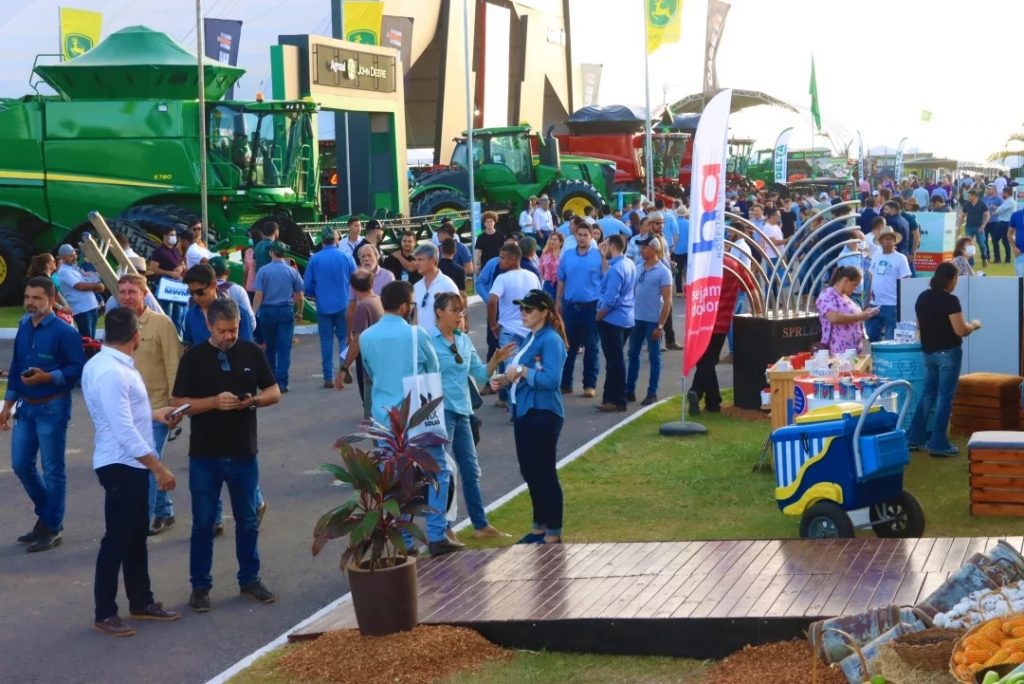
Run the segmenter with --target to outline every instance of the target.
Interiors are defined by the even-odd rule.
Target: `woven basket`
[[[953,648],[948,663],[949,672],[960,682],[971,684],[975,681],[974,673],[958,673],[958,666],[955,660],[956,655],[964,649],[966,641],[973,635],[984,629],[996,620],[1003,622],[1010,619],[1024,617],[1023,613],[1015,613],[1011,610],[1004,615],[984,621],[974,626],[962,635]],[[997,595],[1004,599],[1009,607],[1011,603],[1009,598],[998,589],[996,589],[980,597],[978,603],[978,610],[981,611],[981,604],[984,598],[990,595]]]
[[[944,629],[934,628],[902,635],[891,642],[894,652],[908,665],[928,671],[940,671],[948,669],[954,647],[967,631],[962,629]]]

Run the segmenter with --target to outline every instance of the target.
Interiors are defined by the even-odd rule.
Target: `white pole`
[[[653,202],[654,194],[653,159],[653,149],[650,102],[649,63],[649,57],[647,44],[648,36],[646,9],[647,4],[646,0],[640,0],[645,9],[644,20],[644,65],[645,87],[645,105],[646,109],[645,122],[645,157],[646,195],[648,200]]]
[[[205,83],[204,64],[204,52],[205,48],[204,27],[202,8],[202,0],[196,0],[197,50],[199,133],[200,189],[201,217],[202,221],[204,242],[209,243],[208,201],[207,192],[208,186],[207,163],[207,148]]]
[[[471,45],[469,23],[469,7],[468,0],[463,0],[463,9],[465,76],[466,104],[467,152],[468,173],[469,211],[471,231],[471,246],[470,253],[475,255],[476,231],[473,222],[475,195],[473,152],[473,138],[474,116],[473,100],[471,86]]]

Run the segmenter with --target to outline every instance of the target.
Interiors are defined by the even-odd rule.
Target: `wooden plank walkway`
[[[859,612],[888,604],[913,605],[928,595],[972,554],[992,548],[999,538],[882,539],[868,537],[836,540],[746,540],[544,545],[515,545],[499,549],[467,551],[419,561],[419,615],[421,623],[471,626],[498,643],[516,647],[607,652],[710,656],[728,653],[743,645],[799,635],[812,620]],[[293,640],[314,638],[327,631],[357,627],[351,602],[345,604],[288,637]],[[1024,548],[1024,536],[1006,539],[1017,550]]]

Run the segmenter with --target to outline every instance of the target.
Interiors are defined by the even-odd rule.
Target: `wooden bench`
[[[951,429],[954,434],[970,435],[978,430],[1017,430],[1022,427],[1021,416],[1021,384],[1024,380],[1021,376],[993,373],[971,373],[960,377],[953,403],[951,421]]]
[[[973,516],[1024,516],[1024,431],[981,431],[973,434],[968,442],[970,482],[970,509]]]

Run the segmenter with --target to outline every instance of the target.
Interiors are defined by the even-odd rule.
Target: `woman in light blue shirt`
[[[554,300],[542,290],[533,289],[523,299],[513,302],[520,307],[523,323],[531,332],[507,366],[506,374],[492,384],[510,384],[509,401],[514,420],[514,432],[518,461],[533,504],[533,528],[518,543],[560,543],[562,534],[563,496],[556,469],[557,443],[564,420],[560,383],[567,352],[566,336],[561,318],[555,310]]]
[[[463,492],[476,538],[509,536],[489,524],[486,517],[480,485],[480,468],[472,433],[471,424],[473,413],[468,384],[470,377],[478,383],[486,383],[499,364],[511,356],[516,350],[514,343],[498,349],[487,364],[481,360],[468,335],[462,332],[465,309],[460,293],[440,293],[433,301],[437,331],[430,339],[439,360],[444,400],[445,419],[452,456],[457,463],[462,482]]]

